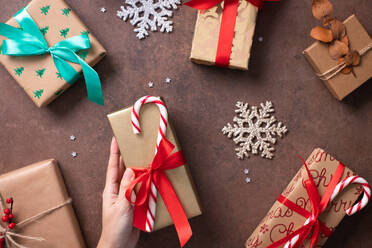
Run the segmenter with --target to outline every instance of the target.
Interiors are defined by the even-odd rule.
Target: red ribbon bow
[[[219,37],[216,56],[215,61],[215,66],[227,67],[229,66],[235,27],[239,0],[192,0],[184,4],[190,7],[200,10],[205,10],[209,9],[218,4],[224,1],[224,7],[221,20]],[[281,0],[245,0],[252,4],[260,9],[263,8],[264,2],[271,1],[269,2]]]
[[[131,195],[136,185],[140,183],[140,187],[136,197],[134,213],[133,225],[139,229],[145,231],[146,221],[147,207],[149,199],[149,195],[151,192],[151,181],[153,182],[161,196],[166,206],[175,226],[180,242],[182,248],[185,245],[192,235],[192,231],[183,208],[165,172],[167,170],[174,169],[185,164],[185,160],[181,151],[171,154],[174,149],[174,145],[164,138],[163,138],[160,143],[156,154],[151,165],[147,168],[132,168],[135,174],[135,179],[128,188],[125,193],[126,198],[131,202]]]
[[[305,166],[309,179],[305,181],[305,187],[308,194],[311,207],[311,212],[310,212],[294,203],[288,199],[281,195],[278,199],[279,202],[306,218],[308,223],[289,235],[280,240],[275,242],[266,248],[277,248],[291,240],[296,236],[299,235],[299,239],[292,248],[298,248],[302,244],[312,231],[311,237],[310,248],[316,247],[321,231],[327,238],[333,233],[324,223],[319,220],[319,216],[324,210],[327,206],[334,190],[341,178],[344,171],[345,167],[342,163],[340,163],[332,177],[332,178],[322,198],[320,196],[318,190],[316,186],[309,170],[304,160],[301,158]]]

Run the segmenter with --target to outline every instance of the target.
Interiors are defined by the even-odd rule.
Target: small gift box
[[[236,69],[247,70],[254,33],[258,8],[250,2],[246,0],[236,1],[237,9],[235,16],[231,15],[228,10],[224,12],[224,7],[226,1],[220,3],[208,9],[199,11],[195,27],[190,59],[194,62],[199,64],[228,66],[229,68]],[[223,24],[223,21],[228,22],[224,18],[236,18],[235,27],[229,27],[233,30],[227,30],[226,25],[231,25],[231,23]],[[223,35],[227,36],[230,32],[231,36],[230,41],[223,38]],[[233,42],[227,50],[223,43],[229,43]]]
[[[304,49],[303,53],[314,69],[317,74],[324,82],[332,94],[334,96],[339,100],[341,100],[351,93],[365,82],[372,77],[372,40],[368,33],[358,20],[356,16],[352,15],[344,21],[347,37],[348,35],[348,42],[351,49],[359,52],[361,61],[359,65],[353,67],[353,73],[345,74],[342,73],[341,68],[342,64],[337,60],[332,59],[329,52],[328,45],[317,41],[305,50]]]
[[[371,194],[370,186],[365,180],[357,176],[349,169],[330,155],[321,149],[315,149],[308,159],[289,184],[257,227],[246,243],[246,248],[261,247],[273,248],[276,247],[322,247],[323,245],[346,214],[351,215],[358,211],[366,205]],[[361,201],[357,205],[353,205],[364,190],[364,195]],[[347,186],[352,183],[358,183],[359,185],[354,184]]]
[[[192,218],[201,214],[201,208],[195,187],[187,165],[184,160],[172,126],[168,123],[167,118],[168,114],[164,103],[159,97],[147,96],[140,99],[131,107],[109,114],[108,118],[119,146],[125,165],[135,170],[137,180],[143,180],[140,189],[137,188],[134,222],[134,225],[141,230],[149,232],[174,224],[177,230],[182,247],[185,244],[191,235],[191,230],[188,223],[187,218]],[[130,191],[125,195],[130,199]],[[142,205],[137,203],[143,199]],[[160,120],[160,125],[158,128],[159,118]]]
[[[5,246],[1,247],[38,247],[42,248],[51,247],[59,248],[66,247],[76,248],[79,247],[85,247],[84,241],[72,206],[56,161],[52,159],[50,159],[27,166],[0,176],[0,193],[2,213],[4,212],[4,208],[10,209],[14,217],[8,221],[16,224],[14,229],[8,228],[6,223],[2,222],[0,229],[0,240]],[[11,205],[8,201],[9,197],[14,201]]]
[[[99,104],[103,104],[101,84],[97,73],[91,68],[103,58],[106,52],[102,46],[63,0],[32,0],[27,7],[21,10],[5,24],[0,23],[0,45],[2,44],[0,61],[38,107],[47,105],[73,84],[83,74],[86,84],[89,99]]]

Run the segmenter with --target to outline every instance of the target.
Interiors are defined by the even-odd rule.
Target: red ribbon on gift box
[[[175,146],[170,142],[164,138],[163,138],[160,143],[156,154],[151,165],[147,168],[131,168],[135,174],[135,179],[128,188],[125,193],[126,198],[131,202],[131,195],[136,185],[140,184],[139,190],[136,196],[136,200],[133,204],[135,205],[134,214],[133,225],[141,230],[146,231],[146,217],[149,198],[149,194],[151,194],[151,181],[152,181],[160,194],[174,223],[179,239],[182,248],[192,236],[192,231],[186,215],[182,206],[173,187],[164,171],[177,168],[185,164],[185,160],[181,151],[176,152],[172,154]]]
[[[239,0],[192,0],[184,4],[190,7],[200,10],[206,10],[211,8],[215,6],[224,1],[224,5],[220,27],[219,37],[216,56],[215,61],[215,66],[225,67],[229,66],[235,27]],[[264,6],[264,2],[268,2],[281,1],[279,0],[246,0],[261,10]]]
[[[310,172],[304,160],[301,158],[305,166],[309,179],[305,181],[305,186],[309,199],[311,207],[311,212],[299,206],[287,198],[282,195],[279,196],[278,201],[290,209],[306,218],[309,224],[304,225],[292,233],[268,246],[266,248],[276,248],[281,246],[291,240],[299,234],[299,240],[290,248],[298,248],[306,239],[310,234],[310,248],[316,247],[321,231],[328,238],[333,232],[321,221],[319,219],[320,214],[324,211],[328,204],[331,198],[332,194],[341,178],[345,168],[345,166],[340,162],[324,194],[321,199],[318,191]]]

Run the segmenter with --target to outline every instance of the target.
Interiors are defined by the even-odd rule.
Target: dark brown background
[[[194,236],[186,247],[241,247],[277,197],[299,168],[301,163],[297,155],[308,156],[315,147],[322,147],[372,183],[372,81],[367,82],[341,103],[333,98],[321,81],[317,79],[312,69],[300,52],[313,42],[308,35],[310,28],[317,23],[311,16],[311,1],[284,0],[280,3],[267,4],[259,14],[250,65],[250,71],[246,72],[196,65],[188,61],[196,16],[195,10],[182,6],[174,14],[174,32],[170,34],[154,33],[141,42],[135,36],[132,26],[119,20],[115,15],[121,4],[120,0],[66,0],[109,52],[108,56],[95,67],[103,82],[105,106],[101,107],[88,101],[83,82],[79,82],[46,108],[38,109],[4,69],[0,69],[0,173],[21,167],[30,163],[52,157],[58,159],[88,246],[94,248],[100,235],[101,223],[101,195],[112,133],[106,115],[123,107],[133,104],[137,98],[146,94],[161,95],[167,101],[171,119],[176,129],[199,192],[204,214],[191,220]],[[270,99],[275,105],[277,118],[287,125],[289,132],[285,138],[278,140],[276,155],[272,161],[256,156],[240,161],[234,156],[234,143],[221,133],[221,129],[227,122],[231,122],[234,115],[234,104],[238,99],[256,105]],[[372,203],[363,212],[344,220],[325,247],[372,247]],[[355,13],[368,32],[372,35],[372,0],[350,0],[346,1],[335,1],[335,15],[341,19]],[[177,235],[172,227],[150,234],[142,234],[138,247],[178,247]],[[1,0],[0,21],[4,22],[28,2],[27,0],[11,1]],[[242,171],[249,167],[253,182],[246,185]],[[154,88],[148,88],[146,83],[151,80],[155,82]],[[164,83],[166,76],[173,80],[170,86]],[[74,143],[69,140],[71,133],[78,138]],[[75,160],[70,155],[73,150],[79,153]],[[107,13],[103,14],[98,10],[102,7],[107,7]],[[262,43],[256,41],[260,35],[265,39]]]

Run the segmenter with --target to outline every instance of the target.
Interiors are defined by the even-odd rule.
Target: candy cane
[[[362,200],[357,203],[348,209],[347,208],[346,213],[349,217],[362,209],[368,204],[371,194],[371,188],[367,181],[365,179],[358,176],[349,176],[344,179],[339,183],[336,186],[330,199],[330,202],[332,202],[340,192],[350,184],[356,183],[362,185],[364,194],[363,195]],[[298,240],[299,239],[299,235],[297,235],[294,237],[289,241],[285,244],[284,248],[290,248],[294,246]],[[310,220],[310,219],[311,218],[307,219],[304,225],[308,224]]]
[[[362,209],[368,204],[371,194],[371,188],[367,181],[365,179],[358,176],[350,176],[341,181],[335,188],[331,197],[331,201],[333,201],[336,196],[346,187],[350,184],[355,183],[362,185],[364,193],[362,199],[357,203],[353,206],[346,210],[346,214],[350,216],[354,214]]]
[[[136,101],[136,102],[133,106],[131,114],[131,120],[133,131],[136,135],[137,134],[141,133],[141,130],[139,122],[139,116],[140,110],[143,105],[147,103],[153,103],[157,105],[160,111],[160,123],[158,131],[157,141],[156,145],[155,154],[157,153],[157,150],[161,140],[165,137],[167,127],[168,115],[166,107],[164,103],[160,98],[152,96],[145,96]],[[155,220],[157,190],[152,181],[151,183],[151,193],[149,196],[149,205],[147,210],[146,229],[147,232],[151,232],[153,228]]]

